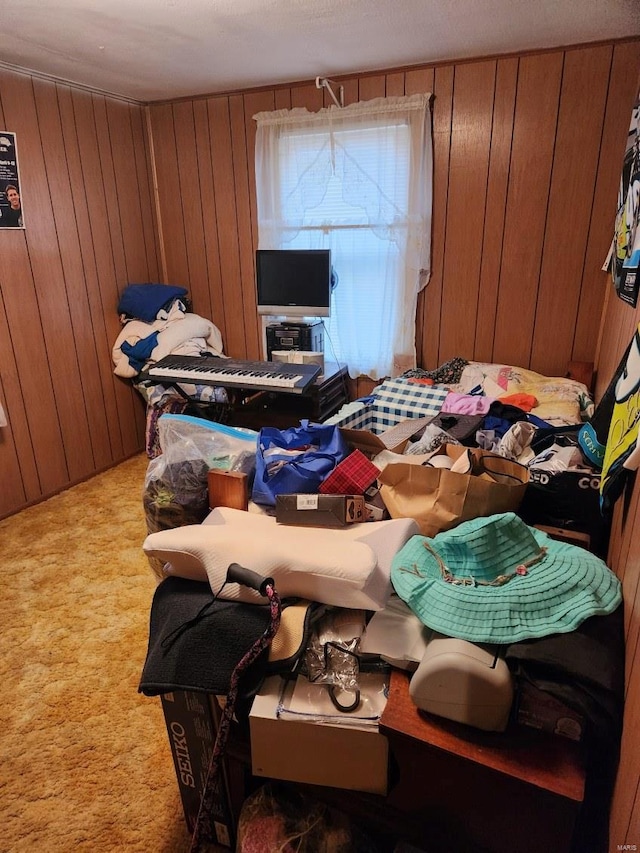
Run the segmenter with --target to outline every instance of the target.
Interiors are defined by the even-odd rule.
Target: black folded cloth
[[[246,653],[265,631],[270,619],[269,604],[253,604],[215,599],[208,583],[171,576],[162,581],[156,589],[151,607],[148,648],[138,691],[150,697],[177,690],[196,691],[224,695],[228,692],[233,671]],[[245,672],[240,682],[240,693],[248,697],[256,693],[266,673],[268,648]]]
[[[580,714],[585,720],[586,772],[584,801],[576,824],[573,847],[574,853],[605,853],[609,850],[608,837],[609,810],[619,761],[624,704],[624,683],[625,651],[623,605],[620,605],[611,615],[590,617],[574,631],[512,644],[506,648],[506,661],[517,679],[525,679]]]

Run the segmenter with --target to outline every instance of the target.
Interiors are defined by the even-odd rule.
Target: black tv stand
[[[308,419],[318,424],[335,414],[349,399],[347,366],[326,362],[324,374],[319,376],[302,395],[294,395],[275,391],[263,392],[232,403],[227,423],[233,426],[241,426],[256,430],[264,426],[273,426],[280,429],[298,425],[301,419]]]

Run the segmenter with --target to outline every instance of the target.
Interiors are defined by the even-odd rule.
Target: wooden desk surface
[[[426,746],[465,759],[577,803],[583,801],[585,776],[583,751],[580,744],[558,736],[550,735],[520,726],[515,726],[503,733],[485,732],[455,722],[420,713],[409,695],[410,674],[397,670],[392,670],[388,702],[380,720],[380,730],[389,736],[400,735],[415,739]]]

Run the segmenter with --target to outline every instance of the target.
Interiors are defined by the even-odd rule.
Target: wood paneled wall
[[[624,849],[620,845],[640,843],[640,768],[638,761],[640,750],[640,482],[630,481],[624,495],[618,500],[615,506],[608,558],[607,562],[622,581],[624,599],[626,655],[625,666],[625,709],[621,756],[611,815],[610,850]],[[640,307],[634,311],[630,306],[618,299],[610,288],[604,317],[597,390],[598,398],[604,393],[640,321]]]
[[[383,96],[433,91],[434,183],[432,279],[419,298],[417,330],[417,364],[430,369],[457,355],[472,359],[513,363],[553,375],[563,373],[569,360],[593,361],[597,341],[606,279],[601,267],[610,243],[618,179],[640,54],[639,41],[633,41],[368,75],[342,79],[346,103]],[[254,295],[254,252],[257,242],[254,166],[255,112],[296,106],[315,110],[330,103],[327,93],[312,83],[150,106],[167,280],[189,285],[197,313],[210,314],[222,331],[227,353],[235,357],[260,358],[260,339]],[[366,382],[360,382],[357,393],[369,390]]]
[[[121,327],[116,312],[119,294],[128,282],[158,281],[160,265],[151,166],[143,107],[30,76],[0,71],[0,128],[16,133],[25,230],[0,230],[0,400],[10,425],[0,429],[0,518],[109,467],[144,447],[144,410],[140,396],[112,373],[111,349]]]
[[[196,312],[213,319],[221,330],[228,355],[260,358],[260,327],[255,308],[254,257],[257,239],[254,167],[255,112],[298,105],[318,110],[327,94],[312,82],[142,107],[40,78],[0,71],[0,120],[4,129],[17,132],[26,231],[0,231],[0,398],[11,424],[0,432],[0,517],[51,494],[143,448],[143,405],[127,384],[113,376],[110,351],[119,329],[114,307],[126,282],[158,280],[188,286]],[[610,239],[619,169],[640,49],[638,39],[556,51],[359,75],[342,80],[346,103],[387,95],[433,91],[434,187],[432,276],[419,300],[416,332],[418,364],[431,369],[453,356],[518,363],[548,373],[563,372],[568,360],[593,360],[605,288],[601,265]],[[352,396],[368,392],[373,384],[364,379],[352,384]]]

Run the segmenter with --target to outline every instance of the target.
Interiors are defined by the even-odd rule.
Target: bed
[[[570,371],[568,377],[548,377],[518,366],[469,361],[455,357],[432,372],[419,369],[408,371],[399,377],[385,380],[377,386],[369,396],[343,406],[328,422],[345,428],[369,430],[376,434],[381,434],[404,419],[418,417],[435,417],[443,411],[453,411],[451,401],[455,400],[460,414],[480,413],[489,401],[506,401],[524,410],[531,419],[537,419],[552,427],[562,427],[580,424],[592,417],[594,405],[590,389],[584,381],[573,378]],[[583,366],[581,374],[586,379],[589,371]]]
[[[549,377],[519,366],[469,361],[456,357],[433,371],[417,369],[380,383],[369,396],[345,405],[327,422],[341,428],[352,443],[364,450],[375,449],[374,461],[379,466],[400,461],[423,464],[445,444],[459,444],[492,452],[529,468],[529,483],[519,512],[527,522],[563,531],[567,536],[586,543],[598,553],[605,553],[609,526],[600,512],[599,501],[600,470],[591,465],[578,447],[578,430],[595,412],[590,387],[590,365],[581,362],[572,364],[566,377]],[[370,433],[377,437],[373,444],[366,438]]]

